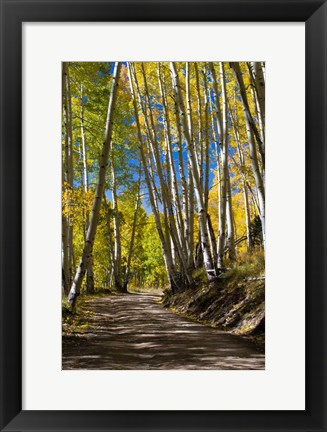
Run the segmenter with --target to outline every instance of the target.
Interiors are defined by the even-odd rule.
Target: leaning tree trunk
[[[200,181],[199,170],[194,144],[188,122],[183,99],[182,96],[178,73],[174,62],[170,63],[171,68],[173,85],[177,104],[180,112],[185,139],[188,147],[190,160],[190,165],[194,182],[194,186],[198,209],[199,223],[201,235],[201,245],[204,259],[204,263],[208,280],[211,281],[215,279],[216,271],[214,267],[210,249],[207,221],[207,213],[205,210],[205,203],[202,185]],[[188,111],[190,111],[190,107],[188,107]]]
[[[112,282],[114,278],[115,269],[114,266],[114,243],[112,238],[111,217],[112,210],[107,200],[105,192],[104,191],[103,197],[103,201],[105,209],[106,225],[108,243],[108,247],[110,264],[110,275],[109,286],[110,288],[113,284]]]
[[[247,238],[247,248],[248,252],[251,252],[253,248],[253,244],[251,235],[250,226],[250,219],[251,221],[250,215],[250,211],[248,195],[247,185],[245,181],[243,179],[243,195],[244,199],[245,215],[246,228]]]
[[[84,111],[83,90],[83,86],[81,83],[80,92],[80,104],[81,102],[80,119],[81,143],[81,151],[83,166],[83,179],[84,191],[86,195],[89,189],[88,174],[87,154],[86,143],[85,131],[84,120]],[[92,294],[94,291],[94,284],[93,261],[93,255],[89,257],[86,274],[86,289],[87,293]],[[89,212],[90,211],[86,210],[85,221],[85,240],[86,238],[87,232],[89,225]]]
[[[259,165],[256,144],[256,140],[258,145],[260,153],[264,162],[264,153],[263,144],[260,138],[260,135],[258,131],[249,109],[249,105],[247,100],[246,91],[239,65],[238,63],[231,63],[235,75],[239,85],[241,96],[248,140],[250,156],[253,174],[255,181],[258,197],[258,205],[262,227],[263,243],[263,247],[265,250],[265,235],[266,237],[265,228],[265,192],[264,179]]]
[[[116,62],[114,69],[107,114],[105,135],[103,144],[97,185],[95,194],[90,222],[82,255],[68,298],[69,302],[73,310],[75,305],[76,299],[80,292],[80,290],[90,256],[91,256],[98,223],[100,210],[103,194],[105,187],[105,179],[108,162],[109,153],[112,146],[112,136],[114,121],[114,116],[119,84],[119,80],[122,64],[121,62]]]
[[[171,129],[170,122],[168,106],[167,105],[166,94],[162,77],[161,78],[160,62],[158,62],[158,77],[160,93],[162,101],[163,110],[164,116],[164,125],[165,137],[167,153],[167,169],[167,176],[170,183],[167,189],[172,191],[173,200],[175,208],[178,231],[179,240],[182,245],[184,253],[188,254],[187,253],[186,239],[184,234],[185,230],[182,208],[179,196],[178,188],[178,184],[174,162],[173,157],[172,142],[170,132]]]
[[[190,169],[185,170],[184,164],[183,147],[183,137],[179,112],[178,105],[175,99],[175,115],[177,135],[178,155],[179,176],[181,181],[182,199],[182,207],[185,220],[184,224],[185,236],[187,245],[188,267],[191,272],[192,272],[195,263],[193,253],[194,255],[194,184]],[[186,179],[186,171],[188,172],[188,176]],[[190,165],[188,164],[188,169]]]
[[[265,249],[265,190],[264,183],[259,167],[256,150],[255,141],[251,128],[246,120],[248,139],[250,154],[252,169],[255,180],[257,190],[258,198],[258,204],[261,222],[262,226],[263,244],[263,248]],[[245,117],[246,119],[246,113],[244,113]]]
[[[227,180],[227,235],[226,244],[228,252],[228,256],[231,261],[236,261],[235,241],[234,226],[234,222],[232,204],[232,198],[231,187],[230,178],[228,175]]]
[[[142,133],[138,106],[138,102],[134,83],[135,73],[133,73],[133,65],[128,62],[128,69],[130,86],[132,97],[138,137],[140,154],[145,176],[151,207],[154,215],[156,226],[161,243],[168,279],[173,292],[174,294],[180,290],[179,282],[174,267],[170,244],[168,243],[164,233],[162,225],[155,194],[155,185],[151,179],[149,162],[145,154],[146,143]]]
[[[145,98],[145,102],[147,102],[148,116],[144,109],[142,109],[145,122],[146,130],[149,139],[150,147],[159,181],[161,192],[161,196],[163,207],[167,211],[163,214],[167,214],[167,231],[171,237],[173,248],[176,252],[176,257],[179,263],[179,270],[181,282],[181,289],[184,284],[186,287],[193,286],[193,280],[191,275],[188,271],[187,260],[187,255],[180,238],[183,243],[183,237],[179,233],[176,224],[176,219],[173,212],[173,201],[170,189],[167,186],[164,176],[164,172],[160,156],[157,133],[153,116],[153,112],[149,93],[146,75],[143,63],[142,64],[142,72],[144,84]],[[140,103],[141,103],[141,97],[136,75],[134,77],[138,91]]]
[[[220,63],[220,75],[222,82],[222,88],[223,108],[221,113],[219,98],[219,94],[216,73],[213,63],[209,63],[211,72],[216,103],[216,116],[219,128],[219,133],[221,153],[221,164],[222,168],[221,173],[220,202],[219,200],[219,216],[218,239],[218,250],[217,252],[218,268],[224,268],[224,257],[226,238],[226,219],[227,197],[228,156],[228,125],[226,91],[223,66]]]
[[[159,84],[164,114],[164,128],[167,152],[167,176],[168,180],[171,184],[166,192],[168,196],[167,200],[169,213],[170,227],[173,242],[177,252],[180,263],[180,272],[185,282],[185,286],[193,286],[192,269],[189,264],[189,253],[187,244],[187,240],[184,234],[184,229],[185,227],[182,212],[182,210],[178,194],[178,187],[176,174],[173,157],[172,145],[170,133],[170,121],[165,92],[162,79],[160,73],[160,68],[159,66],[158,73]],[[176,217],[174,216],[172,203],[173,201],[175,207]],[[172,190],[172,200],[169,196]]]
[[[240,161],[239,165],[235,164],[237,165],[240,171],[242,176],[243,192],[245,219],[247,246],[248,252],[251,252],[253,248],[252,239],[250,229],[251,216],[248,191],[249,189],[247,182],[245,164],[243,151],[241,147],[240,137],[238,127],[236,124],[236,117],[235,120],[232,114],[231,116],[233,128],[234,136],[237,146],[237,150]]]
[[[239,131],[239,126],[237,123],[237,119],[235,115],[235,119],[232,113],[231,118],[234,136],[237,146],[238,153],[239,159],[239,165],[234,161],[236,165],[240,171],[242,176],[243,192],[244,205],[245,213],[246,233],[247,241],[247,249],[249,253],[253,249],[253,245],[250,230],[250,223],[251,219],[250,214],[250,210],[248,194],[249,186],[248,188],[246,173],[244,156],[243,151],[241,147]],[[235,108],[236,106],[236,96],[235,98]]]
[[[213,136],[213,139],[215,144],[214,146],[216,162],[217,184],[217,215],[219,221],[219,213],[221,204],[221,159],[219,151],[219,142],[218,135],[216,131],[215,119],[214,116],[213,112],[212,101],[210,102],[211,112],[211,124]],[[218,249],[216,249],[216,267],[218,267]]]
[[[209,183],[210,161],[209,138],[209,99],[208,95],[207,76],[207,69],[205,69],[203,80],[204,84],[204,111],[205,115],[204,132],[205,130],[204,141],[205,144],[204,149],[204,155],[203,159],[205,163],[204,180],[204,186],[205,206],[206,212],[208,212],[209,192]]]
[[[193,179],[189,169],[188,184],[188,196],[187,201],[188,199],[187,215],[186,220],[187,218],[187,224],[185,224],[187,228],[185,228],[186,233],[186,237],[188,240],[188,266],[193,271],[195,262],[194,257],[194,205],[195,207],[194,200],[194,184]]]
[[[129,247],[125,272],[124,277],[124,291],[127,292],[130,279],[130,272],[132,257],[134,249],[135,238],[136,234],[136,228],[139,209],[141,201],[140,189],[141,173],[139,174],[138,187],[136,199],[134,215],[133,220],[132,230]]]
[[[112,196],[113,212],[114,244],[114,277],[115,289],[119,292],[123,292],[125,291],[122,279],[121,259],[122,255],[121,248],[120,222],[119,217],[119,213],[117,192],[116,181],[115,165],[114,158],[112,158],[111,168],[112,188]]]
[[[260,62],[252,62],[248,64],[251,80],[254,86],[256,97],[258,105],[258,117],[260,128],[262,133],[263,149],[264,151],[265,129],[265,81],[262,66]]]
[[[263,167],[265,166],[265,155],[264,144],[261,138],[260,133],[255,122],[253,117],[251,113],[246,91],[246,88],[243,79],[242,74],[239,63],[235,62],[231,62],[231,66],[239,86],[244,112],[246,119],[246,121],[250,128],[252,133],[256,140],[258,145],[260,155],[261,155]]]

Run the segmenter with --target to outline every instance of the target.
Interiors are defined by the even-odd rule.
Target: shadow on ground
[[[254,344],[239,337],[225,333],[219,330],[198,324],[164,309],[157,302],[159,295],[139,294],[102,297],[94,300],[88,305],[94,314],[91,318],[91,331],[79,337],[73,336],[63,336],[62,353],[62,366],[63,370],[80,369],[91,369],[99,370],[110,369],[127,370],[170,369],[189,370],[200,369],[204,370],[211,369],[229,370],[236,369],[264,369],[265,365],[264,355],[257,351]]]

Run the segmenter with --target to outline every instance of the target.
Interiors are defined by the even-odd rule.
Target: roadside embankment
[[[166,290],[161,301],[164,307],[166,307],[177,313],[206,325],[224,330],[230,333],[246,337],[251,339],[256,342],[259,349],[264,351],[265,317],[265,282],[263,278],[250,280],[236,281],[227,277],[213,284],[205,285],[178,294],[172,295],[171,291]]]

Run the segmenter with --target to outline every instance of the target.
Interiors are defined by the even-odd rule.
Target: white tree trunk
[[[245,181],[243,181],[243,194],[244,200],[245,214],[247,242],[247,248],[249,253],[253,249],[252,238],[251,239],[250,224],[251,219],[250,214],[250,210],[248,196],[247,186]]]
[[[85,132],[84,117],[84,111],[83,90],[83,86],[81,83],[80,90],[80,101],[81,105],[80,114],[80,120],[81,142],[82,146],[81,147],[81,152],[83,164],[83,179],[84,191],[87,195],[89,187],[88,176],[87,153]],[[93,254],[88,261],[86,275],[86,289],[89,294],[94,293],[94,284],[93,261]],[[87,232],[89,224],[89,213],[87,209],[85,217],[85,240],[86,238]]]
[[[246,121],[250,128],[257,142],[260,153],[263,161],[263,166],[265,162],[264,145],[262,141],[260,134],[251,112],[247,96],[245,85],[243,79],[242,74],[239,63],[235,62],[231,62],[231,66],[234,72],[236,78],[239,85],[240,93],[242,101],[245,117],[246,115]]]
[[[227,198],[228,165],[228,128],[227,105],[227,101],[224,71],[222,63],[220,63],[220,75],[222,90],[221,92],[222,96],[222,111],[220,107],[219,93],[215,68],[213,63],[209,64],[213,82],[213,86],[216,103],[216,116],[219,129],[219,135],[221,154],[221,172],[219,212],[218,243],[218,249],[217,253],[218,267],[219,269],[224,268],[224,258],[226,239],[226,220]]]
[[[249,203],[248,192],[249,188],[247,183],[247,179],[245,166],[244,155],[242,150],[241,145],[238,127],[236,116],[234,117],[231,113],[231,118],[234,136],[237,147],[239,159],[239,165],[235,162],[241,172],[242,178],[243,190],[243,194],[245,214],[246,229],[247,243],[247,248],[249,253],[253,247],[252,240],[250,231],[251,213]],[[236,101],[236,95],[235,97],[235,103]]]
[[[105,186],[105,179],[108,162],[109,153],[112,146],[112,134],[114,122],[114,115],[118,91],[119,81],[122,64],[121,62],[116,62],[114,68],[107,115],[104,142],[103,142],[97,186],[96,188],[91,217],[86,239],[81,259],[78,266],[77,270],[68,298],[70,305],[74,308],[76,298],[79,294],[82,283],[86,270],[88,261],[92,252],[95,237],[97,228],[101,204]]]
[[[127,259],[126,267],[124,277],[123,291],[126,292],[128,291],[128,286],[130,278],[130,272],[132,256],[133,255],[135,238],[137,221],[139,209],[141,201],[140,188],[140,184],[141,174],[139,174],[138,187],[135,205],[134,217],[133,220],[132,230]]]
[[[207,221],[207,215],[205,208],[203,190],[199,175],[199,169],[196,158],[193,141],[191,135],[188,124],[184,103],[181,92],[181,88],[175,62],[170,62],[173,84],[177,104],[180,112],[185,139],[186,140],[189,152],[191,169],[194,182],[195,193],[197,202],[199,218],[199,223],[201,235],[201,244],[207,276],[209,281],[214,280],[216,275],[216,271],[214,267],[210,249]]]
[[[114,157],[112,157],[111,166],[112,192],[113,215],[114,243],[114,277],[115,287],[117,291],[122,292],[124,291],[124,285],[122,280],[121,257],[121,242],[120,227],[119,214],[118,201],[116,179],[115,166]]]
[[[232,197],[231,188],[230,177],[228,174],[227,181],[227,236],[226,247],[227,245],[229,259],[232,261],[236,261],[235,241],[234,226],[233,210],[232,205]]]
[[[152,181],[149,169],[149,164],[145,152],[146,144],[143,137],[140,122],[138,102],[134,86],[134,82],[133,75],[135,78],[135,73],[133,73],[133,65],[128,62],[128,72],[131,91],[134,110],[138,137],[141,160],[143,167],[151,206],[162,248],[168,279],[173,292],[177,292],[179,289],[179,282],[176,276],[170,245],[167,241],[163,231],[160,216],[156,202],[153,186],[155,186]]]
[[[164,177],[162,164],[159,151],[159,143],[155,126],[154,121],[152,108],[144,65],[142,62],[142,71],[148,114],[148,116],[143,108],[143,115],[150,144],[150,149],[152,154],[159,180],[161,192],[161,198],[163,203],[163,207],[167,210],[167,215],[169,223],[166,230],[171,236],[174,247],[173,250],[175,250],[177,254],[179,263],[179,271],[181,275],[181,286],[185,282],[187,286],[192,286],[193,282],[192,278],[188,271],[187,260],[185,249],[182,244],[184,240],[183,236],[179,235],[173,210],[172,197],[171,192],[167,186]],[[134,75],[134,78],[138,92],[138,96],[142,108],[141,97],[136,75]],[[149,116],[150,123],[147,121]],[[170,132],[167,130],[166,135]]]

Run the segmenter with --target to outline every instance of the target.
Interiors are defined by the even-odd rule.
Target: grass
[[[165,289],[165,287],[141,287],[131,286],[128,288],[128,292],[133,293],[142,293],[157,294],[161,294]]]
[[[62,335],[73,335],[78,336],[88,332],[91,328],[91,321],[94,314],[89,308],[89,303],[91,299],[95,297],[104,296],[105,294],[101,293],[97,293],[92,295],[87,295],[83,294],[79,297],[73,313],[70,310],[70,306],[65,297],[62,300]]]
[[[194,290],[183,292],[173,296],[170,290],[165,290],[162,299],[162,304],[175,312],[206,325],[217,327],[235,334],[246,336],[254,340],[258,339],[258,345],[264,347],[264,316],[265,280],[255,280],[265,275],[265,263],[263,251],[257,249],[251,253],[238,253],[238,261],[234,263],[226,262],[226,267],[232,267],[213,284],[208,284],[205,269],[195,269],[192,276],[197,283]]]
[[[264,255],[262,250],[258,250],[250,254],[246,253],[240,254],[238,258],[238,262],[225,274],[226,279],[234,280],[236,282],[244,281],[243,280],[248,277],[263,277],[265,274],[265,262]]]
[[[226,267],[232,267],[224,274],[224,278],[232,281],[239,282],[243,281],[247,277],[260,277],[264,276],[265,272],[265,262],[264,255],[262,250],[257,250],[251,253],[245,252],[238,253],[238,258],[236,263],[226,261]],[[205,268],[202,267],[193,271],[192,276],[197,285],[207,284],[207,277]]]
[[[195,269],[192,274],[192,276],[194,280],[197,284],[203,284],[207,283],[207,276],[206,271],[204,267],[200,267],[202,268]]]

